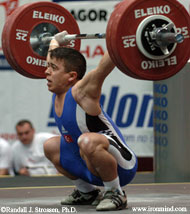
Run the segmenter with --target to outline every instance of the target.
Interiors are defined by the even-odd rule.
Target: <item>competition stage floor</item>
[[[48,213],[64,213],[95,214],[97,212],[93,206],[61,206],[60,203],[61,198],[71,193],[74,187],[70,181],[63,176],[54,176],[32,177],[15,176],[17,177],[0,177],[0,213],[31,213],[35,214]],[[120,211],[109,211],[109,213],[129,214],[134,213],[190,213],[190,183],[154,183],[154,174],[150,172],[146,173],[138,173],[132,183],[128,185],[123,189],[127,192],[128,202],[128,208]],[[98,213],[108,213],[108,211],[102,211]]]

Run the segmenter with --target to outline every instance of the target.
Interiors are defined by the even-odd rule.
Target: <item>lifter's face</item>
[[[65,71],[64,62],[55,58],[50,58],[48,54],[47,61],[47,68],[45,72],[47,81],[48,81],[47,86],[48,86],[48,90],[54,93],[59,94],[64,93],[68,88],[71,83],[72,79],[73,72],[67,72]]]
[[[25,123],[22,125],[18,125],[16,128],[18,138],[24,145],[28,145],[32,143],[34,136],[35,131],[34,130],[30,125],[31,124]]]

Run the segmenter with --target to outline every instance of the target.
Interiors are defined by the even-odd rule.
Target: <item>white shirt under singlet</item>
[[[0,139],[0,169],[7,169],[9,170],[9,174],[10,174],[14,173],[12,171],[12,158],[11,147],[9,143],[10,142],[8,142],[5,140],[1,138]]]
[[[44,175],[48,174],[49,175],[53,174],[57,174],[57,171],[53,165],[45,156],[43,148],[43,145],[46,140],[54,136],[56,136],[55,135],[48,133],[36,133],[32,142],[30,145],[26,145],[22,144],[19,140],[13,143],[12,147],[13,155],[13,163],[15,171],[18,172],[21,168],[26,167],[28,168],[30,175]]]

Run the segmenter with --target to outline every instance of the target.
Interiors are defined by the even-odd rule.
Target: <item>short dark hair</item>
[[[55,58],[59,60],[64,60],[64,61],[66,68],[67,71],[65,72],[76,71],[78,75],[77,74],[77,79],[81,80],[86,71],[86,61],[83,55],[78,51],[72,48],[64,47],[60,47],[53,49],[49,51],[50,53],[50,58]]]
[[[28,123],[33,130],[33,126],[32,122],[26,119],[24,119],[19,121],[18,121],[15,127],[16,129],[18,125],[19,126],[22,126],[27,123],[27,125]]]

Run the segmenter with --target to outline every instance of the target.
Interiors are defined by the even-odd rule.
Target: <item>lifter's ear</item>
[[[77,76],[78,76],[77,72],[73,71],[69,72],[70,77],[69,78],[69,80],[68,78],[69,82],[75,82],[73,81],[77,80]]]

